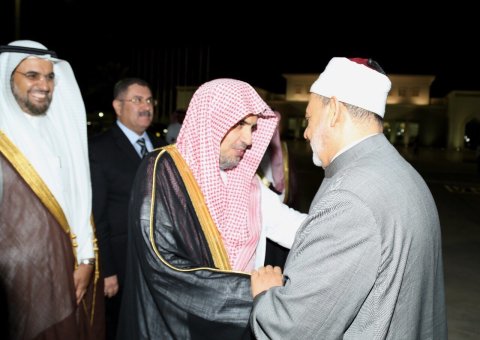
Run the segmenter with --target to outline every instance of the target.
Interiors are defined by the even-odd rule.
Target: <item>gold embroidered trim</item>
[[[287,203],[289,196],[289,180],[290,176],[289,171],[290,171],[289,166],[289,155],[287,143],[284,140],[281,144],[283,158],[283,162],[284,182],[284,196],[283,203]]]
[[[62,209],[57,201],[44,182],[30,163],[20,151],[1,130],[0,133],[0,151],[25,181],[42,203],[50,212],[54,217],[62,228],[70,237],[73,250],[74,264],[75,271],[78,268],[77,253],[78,244],[76,235],[72,233]],[[93,324],[95,305],[95,296],[97,287],[97,283],[100,276],[99,269],[98,247],[96,238],[93,239],[93,247],[96,260],[94,279],[94,290],[93,295],[92,310],[90,314],[90,324]],[[94,227],[93,216],[91,216],[92,229]],[[86,311],[85,299],[83,300],[83,305]]]
[[[97,292],[98,282],[100,278],[100,271],[99,254],[98,241],[96,237],[96,226],[94,220],[93,214],[91,214],[90,219],[91,224],[93,233],[93,247],[95,259],[95,268],[93,282],[93,289],[92,304],[90,316],[90,325],[93,326],[95,313],[96,301],[96,296]],[[86,308],[85,300],[83,300],[85,308]],[[89,314],[87,309],[87,315]]]
[[[65,232],[65,233],[70,234],[70,229],[66,218],[61,207],[45,183],[40,177],[36,171],[25,157],[3,132],[0,130],[0,150],[24,180],[45,206],[52,214]],[[71,233],[72,243],[76,245],[76,237]]]
[[[170,145],[163,148],[156,159],[153,173],[151,215],[153,216],[154,203],[155,197],[155,175],[158,162],[163,153],[168,152],[174,161],[185,185],[191,200],[205,236],[216,267],[220,270],[227,271],[231,271],[231,267],[228,258],[228,256],[219,232],[208,210],[202,193],[188,166],[178,151],[175,145]],[[150,222],[150,240],[158,257],[171,268],[174,268],[164,261],[156,248],[153,236],[153,220],[151,217]],[[212,270],[212,268],[196,268],[193,270],[204,269],[208,269]],[[179,270],[177,267],[173,269]]]

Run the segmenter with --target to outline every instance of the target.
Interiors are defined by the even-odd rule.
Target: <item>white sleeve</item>
[[[262,228],[265,232],[266,237],[284,247],[290,249],[293,243],[297,230],[307,216],[307,214],[301,213],[289,207],[281,202],[279,196],[274,192],[261,183],[261,202]]]
[[[73,228],[73,231],[77,238],[77,245],[78,243],[77,252],[77,261],[84,259],[91,258],[95,257],[93,246],[93,229],[90,221],[87,225],[83,225],[83,227],[79,228]]]

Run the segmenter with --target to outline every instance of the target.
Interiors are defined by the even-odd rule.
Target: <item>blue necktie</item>
[[[139,138],[136,143],[140,145],[141,148],[140,153],[142,158],[144,158],[148,153],[148,151],[146,147],[145,139],[143,138]]]

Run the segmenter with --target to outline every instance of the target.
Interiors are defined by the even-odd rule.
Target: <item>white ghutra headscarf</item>
[[[7,47],[12,47],[12,51],[3,51],[0,55],[0,129],[26,157],[52,193],[62,208],[72,231],[77,237],[77,259],[94,258],[93,243],[93,231],[90,220],[91,212],[91,187],[88,158],[86,122],[86,112],[79,88],[71,67],[68,62],[53,57],[45,46],[33,41],[23,40],[10,43]],[[12,73],[21,61],[28,57],[36,57],[52,61],[54,65],[54,70],[56,82],[51,104],[46,114],[38,117],[29,116],[22,111],[13,95],[10,82]],[[28,48],[45,50],[45,54],[29,52]],[[13,51],[13,46],[19,46],[18,51]]]

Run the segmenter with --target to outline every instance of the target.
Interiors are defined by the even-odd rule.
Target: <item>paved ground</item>
[[[480,339],[480,175],[478,174],[473,152],[463,152],[428,149],[421,149],[414,153],[412,149],[399,150],[424,177],[432,192],[438,208],[442,227],[443,248],[449,340],[467,340]],[[298,199],[296,209],[307,211],[309,204],[323,177],[323,170],[312,165],[310,147],[304,141],[289,141],[290,156],[295,160],[295,169],[299,179],[298,185],[303,194]]]
[[[425,150],[417,157],[413,158],[412,162],[424,176],[436,201],[442,227],[443,248],[447,310],[449,333],[449,340],[467,340],[480,339],[480,195],[480,176],[477,172],[472,153],[444,152]]]

